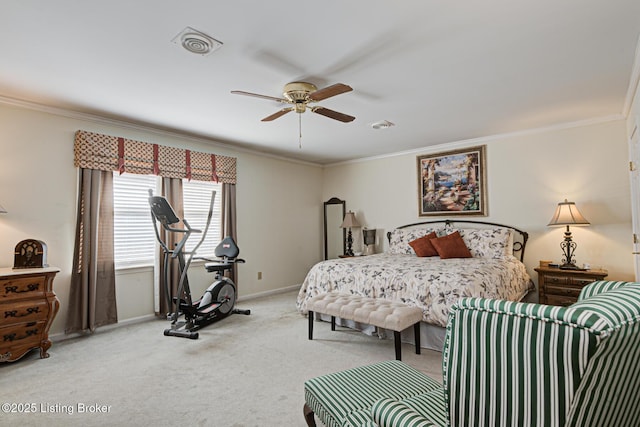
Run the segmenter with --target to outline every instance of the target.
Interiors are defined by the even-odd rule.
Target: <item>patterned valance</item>
[[[75,137],[74,152],[74,163],[76,167],[101,170],[125,172],[136,174],[151,174],[173,178],[184,178],[202,181],[212,181],[236,184],[236,158],[159,145],[118,137],[78,130]]]

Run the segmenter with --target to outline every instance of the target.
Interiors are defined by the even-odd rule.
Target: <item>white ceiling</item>
[[[283,156],[322,164],[405,151],[438,144],[625,114],[640,29],[640,0],[494,0],[472,1],[418,0],[327,0],[320,2],[293,0],[184,0],[119,0],[101,1],[57,0],[3,0],[0,9],[0,96],[158,127]],[[283,107],[274,101],[230,94],[233,89],[279,97],[286,82],[305,80],[321,88],[338,82],[350,85],[355,90],[323,101],[319,105],[357,117],[352,123],[343,123],[309,112],[299,116],[292,112],[272,122],[259,121]],[[185,51],[171,40],[188,25],[225,43],[209,57]],[[385,130],[372,130],[371,123],[387,119],[397,125]],[[302,148],[298,148],[298,118],[302,118]]]

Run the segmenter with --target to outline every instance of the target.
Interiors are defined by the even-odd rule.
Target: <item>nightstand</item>
[[[575,303],[583,287],[592,282],[604,279],[608,273],[604,270],[567,270],[551,267],[538,267],[534,269],[538,274],[538,281],[539,303],[544,304],[563,306],[567,306]]]

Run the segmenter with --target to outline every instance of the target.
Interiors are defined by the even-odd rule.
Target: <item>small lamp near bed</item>
[[[344,228],[348,229],[347,240],[347,246],[345,256],[354,256],[353,247],[352,249],[353,243],[352,230],[350,229],[360,227],[360,225],[355,217],[355,215],[352,211],[348,211],[345,216],[343,222],[339,228]]]
[[[374,248],[376,237],[376,229],[370,229],[364,228],[363,231],[363,239],[365,247],[365,255],[372,255],[374,252]]]
[[[590,224],[578,210],[574,202],[568,202],[566,198],[564,201],[559,203],[553,216],[548,226],[566,226],[566,230],[564,234],[564,240],[560,245],[563,250],[563,255],[562,264],[559,269],[576,270],[582,270],[576,264],[574,254],[577,244],[572,241],[570,226],[586,226]]]

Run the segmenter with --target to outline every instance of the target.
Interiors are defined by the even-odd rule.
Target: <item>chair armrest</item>
[[[443,381],[451,426],[486,425],[510,425],[510,417],[517,413],[522,425],[563,425],[570,408],[572,398],[579,385],[584,368],[596,349],[597,341],[593,336],[593,329],[600,324],[598,315],[579,308],[561,307],[478,298],[462,298],[453,307],[450,313],[443,353]]]
[[[581,301],[587,298],[622,287],[635,282],[621,281],[595,281],[583,287],[578,297],[578,301]]]
[[[375,402],[371,409],[373,418],[376,424],[381,427],[400,427],[404,426],[417,427],[434,427],[434,424],[417,412],[400,402],[389,398],[385,398]]]

